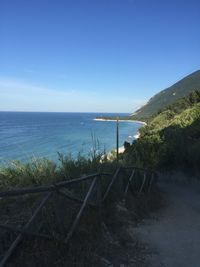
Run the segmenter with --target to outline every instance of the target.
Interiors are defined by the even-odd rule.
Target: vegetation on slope
[[[192,91],[189,95],[166,107],[148,120],[148,125],[140,129],[141,137],[136,141],[132,145],[126,152],[125,156],[125,160],[131,164],[135,164],[139,166],[167,170],[172,170],[177,169],[185,171],[192,171],[195,173],[200,171],[200,91]]]
[[[173,103],[179,99],[187,95],[192,91],[197,89],[200,88],[200,70],[197,71],[187,76],[186,77],[170,87],[164,90],[163,90],[151,98],[147,104],[142,107],[133,114],[132,119],[146,120],[146,119],[155,114],[159,110],[164,108]]]
[[[0,167],[0,189],[1,191],[15,187],[38,186],[36,185],[48,184],[64,180],[72,179],[77,178],[83,175],[92,174],[97,172],[110,171],[112,172],[116,167],[116,162],[108,162],[106,157],[102,158],[102,154],[97,154],[87,158],[82,156],[79,154],[77,158],[73,158],[69,155],[66,156],[62,154],[59,154],[59,163],[57,164],[50,160],[45,158],[41,159],[34,159],[26,163],[23,163],[19,161],[11,161],[8,165]]]

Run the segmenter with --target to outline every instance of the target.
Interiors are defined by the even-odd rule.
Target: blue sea
[[[89,156],[94,148],[94,138],[98,144],[98,152],[109,151],[116,147],[116,122],[110,121],[94,121],[95,117],[100,116],[127,115],[124,114],[77,113],[61,113],[25,112],[0,112],[0,164],[4,164],[12,160],[28,161],[32,158],[41,158],[45,157],[54,160],[58,160],[58,152],[71,155],[75,157],[80,153],[85,156]],[[134,122],[119,122],[119,145],[122,146],[125,141],[132,142],[141,124]]]

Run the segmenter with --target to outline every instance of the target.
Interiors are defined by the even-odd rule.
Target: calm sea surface
[[[86,156],[90,154],[93,148],[92,134],[98,140],[100,153],[104,150],[109,151],[116,146],[116,122],[106,121],[94,121],[95,116],[117,115],[115,114],[80,113],[57,113],[5,112],[0,112],[0,164],[6,163],[10,160],[20,160],[25,161],[35,157],[46,157],[57,161],[58,157],[57,151],[66,154],[71,153],[75,158],[79,151],[81,154]],[[134,140],[134,136],[142,124],[130,122],[119,122],[119,133],[120,145],[123,145],[125,140],[131,142]]]

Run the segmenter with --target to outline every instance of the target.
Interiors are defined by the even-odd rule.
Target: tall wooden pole
[[[116,149],[117,155],[116,153],[117,159],[118,161],[119,153],[119,121],[117,117],[116,131]]]

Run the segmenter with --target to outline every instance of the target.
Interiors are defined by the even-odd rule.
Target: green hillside
[[[158,112],[161,108],[162,109],[170,104],[174,103],[177,100],[189,94],[191,91],[200,89],[200,70],[197,71],[187,76],[170,87],[160,92],[151,98],[147,104],[142,107],[133,114],[132,119],[146,119],[151,116]]]
[[[200,91],[195,90],[188,95],[178,100],[174,103],[166,107],[155,115],[148,119],[148,125],[140,129],[140,133],[141,137],[132,144],[126,151],[126,162],[139,166],[171,171],[176,170],[189,171],[195,173],[200,173]]]

